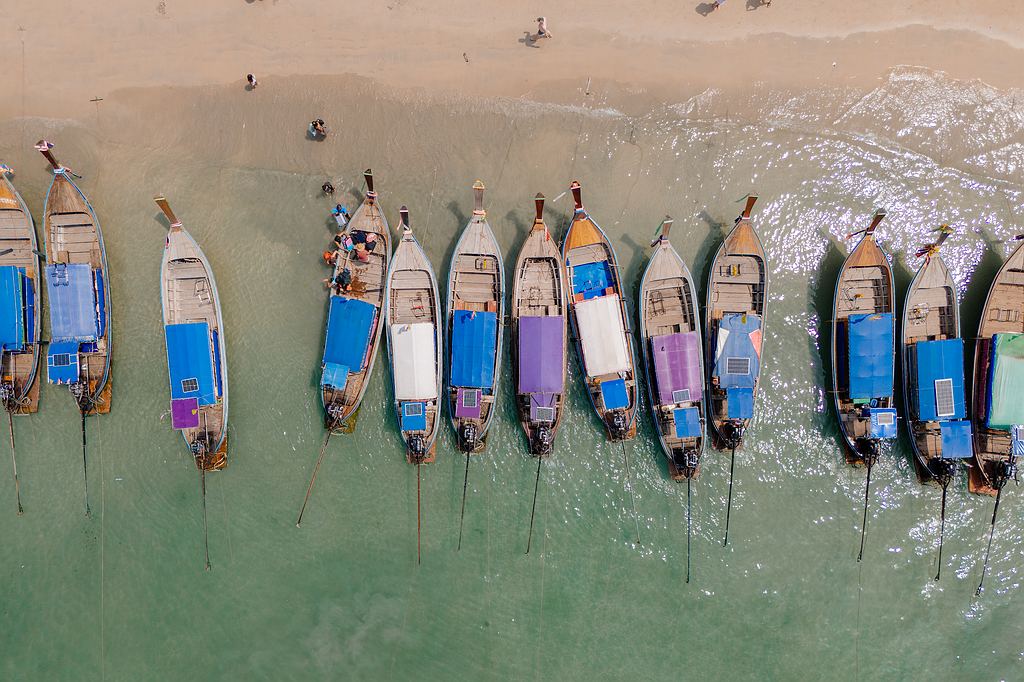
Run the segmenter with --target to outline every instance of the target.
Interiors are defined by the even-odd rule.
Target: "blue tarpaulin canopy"
[[[455,310],[452,315],[451,386],[491,389],[494,382],[495,351],[497,336],[497,315],[493,312]]]
[[[940,455],[945,459],[966,459],[972,457],[973,453],[972,446],[972,429],[970,420],[963,419],[958,421],[948,421],[940,424],[942,450]]]
[[[361,371],[365,365],[365,361],[377,309],[369,303],[360,300],[337,296],[331,298],[323,359],[324,364],[332,363],[349,367],[351,371]]]
[[[9,265],[0,267],[0,349],[11,351],[19,351],[24,348],[25,336],[25,322],[23,276],[21,270],[14,266]]]
[[[751,419],[753,416],[753,409],[754,397],[752,388],[728,388],[726,392],[727,404],[727,419]]]
[[[848,366],[849,372],[849,395],[852,400],[869,400],[873,398],[891,397],[893,393],[893,378],[895,361],[893,346],[893,318],[891,313],[849,315],[848,322],[849,346]]]
[[[696,438],[702,435],[699,413],[697,407],[690,407],[688,408],[678,408],[673,410],[673,414],[675,430],[675,436],[678,438]]]
[[[200,405],[216,404],[215,384],[209,324],[206,322],[165,325],[165,337],[172,399],[196,398]]]
[[[321,380],[321,386],[330,386],[340,391],[346,387],[349,370],[348,366],[331,363],[325,363],[323,368]]]
[[[719,378],[719,386],[726,389],[733,388],[753,388],[760,369],[758,352],[751,338],[751,334],[761,329],[761,320],[759,316],[751,314],[729,313],[724,315],[719,326],[713,375]]]
[[[869,408],[870,426],[870,436],[873,438],[889,439],[897,437],[897,414],[895,409],[891,408]]]
[[[425,408],[424,402],[407,402],[402,404],[402,408],[400,418],[402,431],[425,431],[427,427]]]
[[[629,400],[624,380],[622,378],[609,381],[605,381],[601,383],[600,388],[603,402],[606,410],[625,408],[629,406]]]
[[[97,340],[97,306],[93,272],[90,265],[83,263],[57,264],[45,267],[52,338],[64,340],[93,341]]]
[[[919,418],[926,421],[960,419],[965,418],[964,359],[963,341],[959,338],[917,342],[915,346],[916,352],[916,389],[917,409]]]
[[[65,384],[77,382],[79,378],[79,343],[75,341],[66,341],[64,342],[53,342],[49,344],[47,358],[47,375],[49,383]]]
[[[606,260],[578,265],[572,268],[573,294],[582,294],[584,299],[605,295],[607,288],[612,287],[613,281],[609,264]]]

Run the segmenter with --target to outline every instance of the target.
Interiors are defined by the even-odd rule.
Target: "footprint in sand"
[[[157,12],[161,15],[166,15],[166,3],[162,0],[157,4]]]

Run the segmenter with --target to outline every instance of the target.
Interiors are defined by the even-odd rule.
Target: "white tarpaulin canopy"
[[[427,400],[436,399],[438,394],[434,324],[430,323],[415,323],[413,324],[393,324],[390,328],[394,369],[395,398],[399,400]]]
[[[576,304],[575,309],[578,330],[581,341],[587,376],[592,377],[621,372],[630,370],[629,352],[626,344],[618,294],[613,294],[583,301]]]

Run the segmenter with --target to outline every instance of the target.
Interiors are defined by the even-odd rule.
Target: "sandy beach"
[[[296,0],[241,0],[217,5],[201,0],[108,0],[84,5],[70,0],[53,0],[43,13],[32,0],[13,0],[0,6],[7,78],[0,116],[70,117],[89,111],[89,100],[129,87],[243,83],[246,72],[256,72],[266,92],[278,76],[354,74],[389,85],[468,94],[574,101],[586,80],[604,82],[622,94],[623,101],[674,100],[709,87],[730,88],[760,82],[790,87],[874,83],[891,65],[910,64],[944,71],[957,78],[978,79],[999,87],[1020,86],[1024,61],[1024,4],[989,0],[914,0],[898,3],[881,0],[776,0],[769,8],[751,0],[730,0],[710,14],[706,3],[647,0],[628,4],[601,0],[530,5],[444,0],[437,2],[395,0],[357,5]],[[554,39],[536,42],[529,39],[537,15],[546,14]]]

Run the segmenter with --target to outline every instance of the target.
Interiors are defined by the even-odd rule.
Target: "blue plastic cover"
[[[95,278],[96,300],[96,304],[98,336],[103,337],[106,330],[105,288],[103,273],[102,269],[96,269],[94,273]]]
[[[754,397],[752,388],[728,388],[726,392],[727,404],[727,415],[728,419],[751,419],[753,416],[753,411]]]
[[[584,300],[605,295],[606,289],[614,285],[609,263],[605,261],[587,263],[572,267],[573,294],[583,294]]]
[[[600,388],[605,409],[610,410],[629,407],[629,400],[624,380],[621,379],[602,382]]]
[[[916,391],[917,409],[919,418],[926,421],[963,419],[965,415],[964,352],[963,341],[959,338],[942,340],[916,342]],[[936,395],[936,381],[948,383],[948,379],[952,381],[952,414],[948,414],[950,405],[943,405],[945,414],[938,414]]]
[[[943,459],[966,459],[972,457],[973,453],[972,446],[972,429],[970,420],[965,419],[957,421],[947,421],[940,424],[942,450],[941,455]]]
[[[753,388],[759,373],[759,357],[750,335],[761,328],[761,318],[755,314],[728,313],[722,317],[718,333],[721,350],[716,349],[717,357],[712,375],[718,377],[720,388]],[[737,365],[745,366],[746,371],[738,371]],[[720,342],[724,336],[724,345]],[[729,334],[722,334],[723,329]],[[733,373],[728,372],[732,369]]]
[[[11,351],[20,351],[24,348],[25,332],[24,293],[22,287],[23,277],[20,269],[15,266],[0,266],[0,349]]]
[[[23,289],[25,296],[25,303],[26,339],[28,343],[32,343],[36,342],[35,335],[36,310],[34,282],[27,276],[22,267]]]
[[[457,310],[453,312],[452,327],[451,372],[451,386],[492,389],[494,381],[495,352],[497,337],[497,313]]]
[[[1024,458],[1024,429],[1020,426],[1015,426],[1011,431],[1011,450],[1014,456]]]
[[[870,419],[870,435],[873,438],[890,439],[897,437],[897,414],[895,409],[891,408],[868,408]]]
[[[675,429],[675,434],[677,438],[697,438],[702,436],[702,432],[698,408],[694,407],[687,408],[678,408],[673,410],[673,414]]]
[[[401,416],[401,431],[425,431],[427,427],[427,423],[425,411],[425,404],[422,402],[407,402],[402,404]]]
[[[165,325],[165,337],[172,399],[196,398],[200,405],[216,404],[215,384],[209,324],[206,322]]]
[[[79,343],[75,341],[66,341],[64,342],[53,342],[48,346],[47,361],[47,378],[50,383],[63,384],[73,383],[79,380]]]
[[[321,386],[330,386],[339,391],[345,388],[349,371],[349,367],[344,365],[340,365],[333,363],[326,363],[323,368],[321,380]]]
[[[93,341],[97,339],[97,313],[93,273],[90,265],[83,263],[63,264],[59,263],[45,268],[49,303],[51,330],[51,338],[57,340]]]
[[[346,366],[358,372],[365,367],[366,357],[377,309],[371,304],[360,300],[337,296],[331,298],[326,334],[326,339],[322,362]]]
[[[851,315],[848,319],[849,351],[848,363],[849,377],[849,395],[852,400],[869,400],[873,398],[891,397],[893,393],[893,380],[895,359],[893,347],[893,318],[891,313]]]

